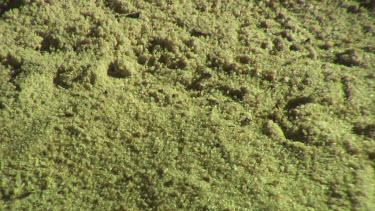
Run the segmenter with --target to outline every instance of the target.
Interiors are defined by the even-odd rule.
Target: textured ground
[[[331,0],[310,1],[304,0],[228,1],[96,0],[85,1],[29,0],[2,0],[0,7],[0,210],[36,208],[43,210],[111,209],[118,210],[375,210],[375,5],[371,1]]]

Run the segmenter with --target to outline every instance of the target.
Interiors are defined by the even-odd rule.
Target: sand
[[[312,1],[302,0],[234,1],[90,0],[86,1],[28,0],[3,1],[0,7],[0,210],[237,210],[375,210],[375,6],[372,1],[328,0]]]

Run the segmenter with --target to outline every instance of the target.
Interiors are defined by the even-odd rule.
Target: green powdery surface
[[[139,1],[50,1],[0,1],[0,145],[0,209],[60,209],[173,210],[177,209],[208,210],[375,210],[375,142],[375,35],[374,7],[365,1],[234,1],[230,3],[223,1]],[[140,18],[127,18],[126,14],[140,12]]]

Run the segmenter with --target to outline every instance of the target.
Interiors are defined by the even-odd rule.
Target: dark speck
[[[139,18],[140,16],[140,12],[136,12],[136,13],[127,14],[126,17],[131,18]]]
[[[297,45],[293,44],[292,44],[289,49],[292,51],[298,51],[299,49],[299,47]]]
[[[207,37],[211,35],[212,34],[208,33],[196,30],[197,29],[193,29],[190,33],[192,36],[196,37],[200,37],[204,36],[202,37]]]

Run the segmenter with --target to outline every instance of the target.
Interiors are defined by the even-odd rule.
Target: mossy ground
[[[20,0],[16,1],[0,1],[0,145],[0,209],[64,209],[173,210],[177,209],[208,210],[374,210],[375,174],[375,44],[374,5],[366,1],[227,1],[146,1],[105,0],[93,1]]]

